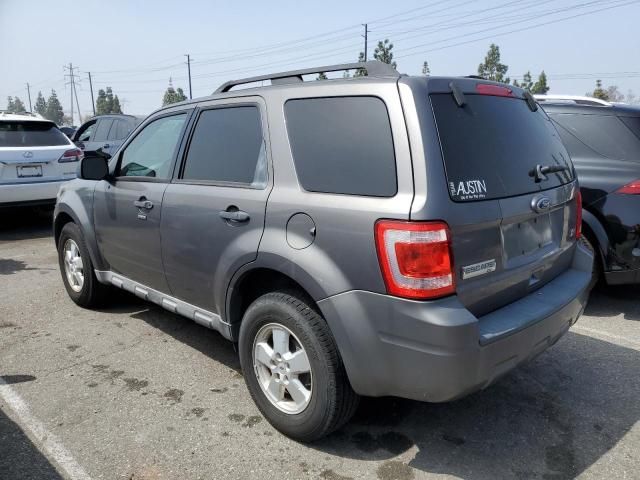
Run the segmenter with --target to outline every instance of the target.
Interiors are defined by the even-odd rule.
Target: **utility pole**
[[[93,113],[94,117],[96,115],[95,106],[94,95],[92,85],[92,81],[91,72],[87,72],[90,85],[91,98]]]
[[[69,78],[69,82],[65,83],[70,85],[70,102],[71,120],[71,124],[73,124],[74,118],[74,94],[76,97],[76,105],[78,108],[78,115],[81,121],[81,115],[79,106],[79,102],[77,97],[75,85],[76,81],[75,82],[76,76],[75,70],[78,70],[78,67],[73,67],[72,63],[69,63],[69,66],[64,66],[63,69],[68,69],[69,73],[64,75]]]
[[[79,105],[78,97],[75,85],[75,82],[72,81],[72,87],[76,102],[77,110],[78,112],[79,122],[78,126],[82,124],[82,120],[81,113]],[[72,127],[73,125],[73,118],[72,120]]]
[[[185,54],[185,55],[187,58],[188,75],[189,83],[189,99],[192,99],[192,87],[191,80],[190,61],[190,56],[189,54]]]
[[[364,61],[367,61],[368,59],[368,24],[363,24],[364,30],[364,36],[363,34],[364,40]]]
[[[29,111],[32,112],[32,106],[30,92],[30,86],[28,82],[26,84],[28,95],[29,107]]]

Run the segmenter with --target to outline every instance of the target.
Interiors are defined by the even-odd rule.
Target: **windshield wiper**
[[[539,183],[548,179],[546,175],[548,174],[561,172],[564,171],[571,171],[570,167],[566,166],[556,165],[551,165],[543,166],[538,164],[537,166],[528,173],[529,176],[534,178],[535,183]]]

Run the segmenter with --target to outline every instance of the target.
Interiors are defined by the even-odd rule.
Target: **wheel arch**
[[[583,229],[584,233],[592,243],[595,242],[593,246],[601,262],[603,270],[607,270],[606,252],[608,251],[609,246],[609,242],[607,234],[603,226],[596,216],[583,208],[582,217]]]

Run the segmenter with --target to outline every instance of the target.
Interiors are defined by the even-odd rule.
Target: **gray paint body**
[[[60,213],[67,212],[85,234],[100,281],[112,283],[217,330],[234,341],[238,325],[230,325],[230,296],[244,275],[258,269],[270,269],[294,279],[317,304],[331,328],[355,391],[367,395],[394,395],[432,401],[449,400],[487,385],[496,377],[555,342],[582,311],[586,302],[592,257],[572,240],[570,230],[575,227],[575,182],[546,192],[552,204],[548,228],[553,241],[525,258],[510,251],[512,245],[503,246],[506,227],[535,218],[530,206],[533,195],[471,203],[456,203],[450,199],[434,120],[428,100],[429,92],[447,91],[451,79],[369,78],[354,80],[330,80],[234,91],[171,106],[152,114],[128,139],[109,164],[114,173],[119,154],[150,120],[176,111],[192,111],[186,130],[190,130],[199,109],[243,103],[260,106],[269,167],[269,180],[264,190],[180,181],[178,167],[189,139],[186,133],[176,153],[173,179],[166,182],[135,180],[71,181],[62,191],[54,214],[58,232]],[[306,192],[299,186],[287,134],[283,104],[290,99],[356,95],[377,96],[385,102],[391,123],[397,170],[397,194],[389,198],[366,197]],[[457,295],[433,301],[412,301],[387,295],[374,244],[374,223],[381,218],[408,220],[445,220],[452,229]],[[461,266],[496,258],[496,272],[466,280],[460,278]],[[249,213],[250,220],[240,225],[227,223],[218,213],[233,206]],[[143,195],[155,203],[146,221],[141,221],[132,202]],[[477,80],[456,79],[463,89],[473,89]],[[302,224],[315,227],[313,238],[308,238]],[[369,362],[374,354],[379,360],[374,369]]]

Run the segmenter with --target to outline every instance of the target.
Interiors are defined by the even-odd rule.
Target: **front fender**
[[[82,233],[89,252],[90,257],[95,269],[102,270],[107,270],[108,268],[99,251],[96,239],[93,218],[93,211],[94,191],[97,182],[78,179],[69,182],[60,188],[58,195],[54,212],[54,226],[56,249],[59,232],[62,227],[60,220],[63,214],[67,214],[80,229]]]

